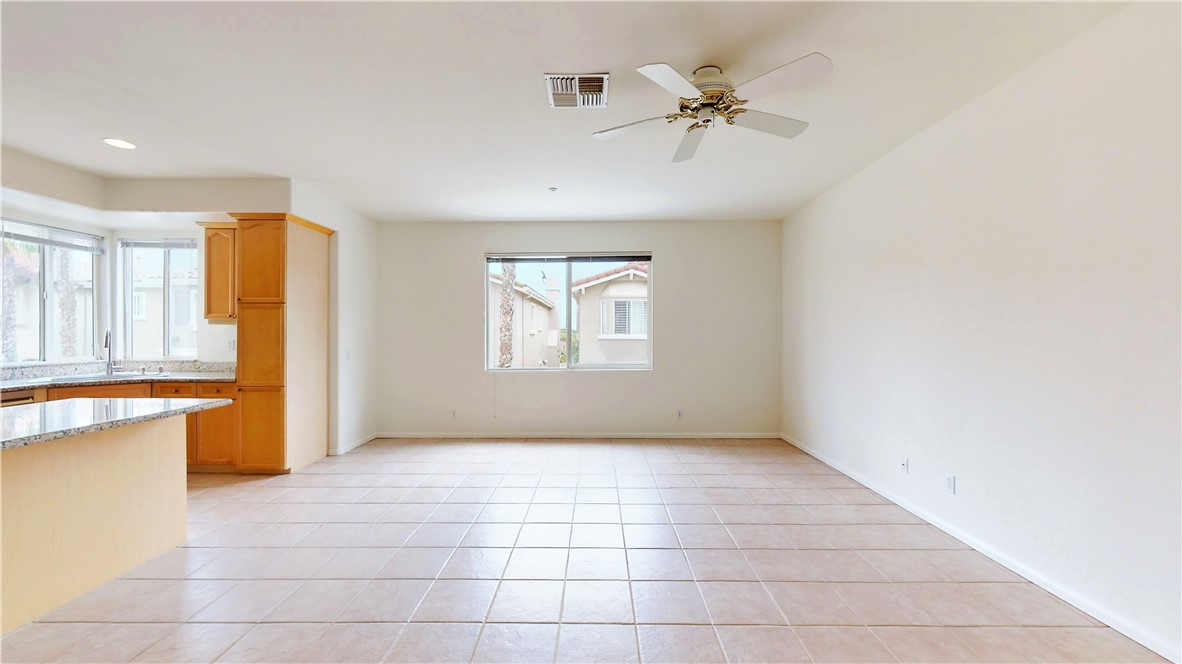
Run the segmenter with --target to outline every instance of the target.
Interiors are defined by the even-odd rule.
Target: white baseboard
[[[335,456],[344,454],[374,439],[382,436],[376,433],[366,435],[354,441],[343,446],[339,446],[335,448],[330,448],[327,455]]]
[[[540,438],[551,439],[574,438],[635,438],[744,439],[783,439],[780,433],[745,432],[737,433],[723,432],[613,432],[462,432],[381,432],[374,434],[373,438],[439,438],[462,439],[503,439]]]
[[[1126,636],[1175,663],[1182,661],[1182,651],[1177,643],[1171,642],[1167,636],[1154,633],[1120,615],[1113,612],[1074,591],[1051,580],[1000,550],[936,516],[902,496],[881,486],[872,479],[850,468],[841,462],[785,434],[779,437],[876,492],[986,556]]]

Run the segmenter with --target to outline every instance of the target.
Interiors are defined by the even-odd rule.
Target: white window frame
[[[146,309],[146,293],[141,291],[137,292],[133,290],[132,295],[132,316],[134,320],[147,320],[148,317]]]
[[[198,252],[197,264],[200,265],[200,251],[197,238],[155,239],[123,238],[118,240],[118,248],[121,265],[120,288],[123,295],[119,303],[122,310],[119,314],[124,326],[122,335],[123,359],[178,360],[189,360],[196,358],[192,355],[177,356],[172,353],[171,298],[171,284],[170,255],[172,250],[194,250]],[[133,320],[146,320],[147,316],[141,319],[134,316],[134,294],[130,264],[131,251],[137,248],[164,250],[162,281],[161,288],[163,324],[162,355],[158,357],[137,358],[132,356],[132,347],[134,336],[131,331]],[[197,305],[191,293],[189,308]],[[195,326],[197,318],[193,317],[189,326]]]
[[[533,372],[552,373],[564,371],[651,371],[654,367],[653,342],[653,309],[652,302],[654,298],[653,267],[654,256],[652,251],[592,253],[586,252],[556,253],[530,253],[526,252],[504,253],[485,253],[485,268],[482,276],[485,302],[484,319],[485,332],[483,336],[484,358],[484,371],[489,372]],[[523,367],[505,368],[492,366],[489,313],[494,305],[490,298],[488,263],[496,259],[514,259],[543,258],[565,263],[566,297],[565,323],[566,341],[560,343],[560,347],[564,346],[567,359],[565,366],[553,367]],[[572,364],[570,344],[573,327],[573,308],[574,294],[571,261],[590,257],[597,258],[627,256],[644,257],[649,269],[646,276],[648,294],[646,298],[608,298],[613,299],[628,299],[646,302],[647,333],[640,335],[616,335],[598,338],[643,340],[647,342],[646,354],[647,364]],[[561,323],[557,332],[561,335]]]
[[[34,360],[15,360],[14,365],[40,363],[72,363],[99,359],[102,351],[98,333],[100,322],[99,293],[101,288],[99,280],[100,264],[105,240],[102,236],[3,217],[0,221],[0,236],[10,240],[38,245],[39,278],[39,321],[38,358]],[[94,314],[90,332],[93,356],[83,356],[48,359],[48,350],[50,334],[46,306],[50,284],[48,251],[53,248],[81,251],[92,255],[91,310]]]

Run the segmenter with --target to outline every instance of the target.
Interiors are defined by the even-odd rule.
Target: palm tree
[[[513,356],[513,324],[515,301],[514,303],[516,264],[510,262],[502,263],[503,269],[501,288],[499,339],[499,353],[498,368],[508,368],[512,366]]]

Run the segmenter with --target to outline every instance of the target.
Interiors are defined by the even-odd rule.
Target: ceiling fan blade
[[[691,159],[696,152],[704,136],[708,130],[707,128],[701,128],[691,131],[687,131],[683,137],[672,160],[673,164]]]
[[[649,64],[639,67],[637,71],[671,93],[679,97],[691,99],[701,96],[697,88],[688,80],[669,65],[664,63]]]
[[[748,109],[734,118],[735,125],[786,138],[793,138],[803,132],[809,126],[808,122]]]
[[[736,94],[743,99],[757,99],[764,95],[771,94],[790,87],[807,84],[817,80],[832,70],[832,61],[823,54],[814,52],[741,84],[736,87]]]
[[[605,140],[630,131],[640,125],[659,120],[666,120],[665,115],[647,119],[599,131],[592,134],[593,137],[598,140]]]

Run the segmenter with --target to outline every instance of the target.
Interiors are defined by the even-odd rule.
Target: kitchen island
[[[0,534],[3,634],[13,630],[186,540],[186,414],[231,405],[230,399],[178,399],[132,398],[128,399],[68,399],[0,408]]]

